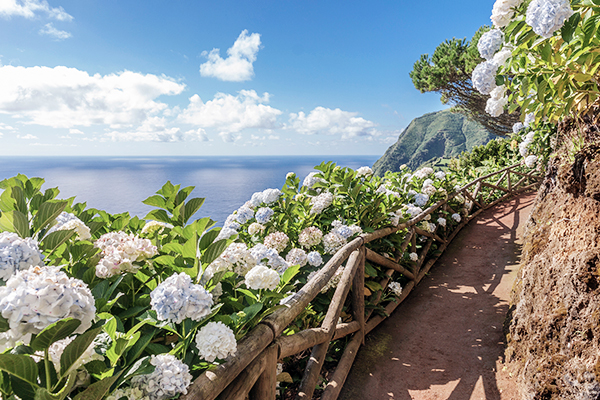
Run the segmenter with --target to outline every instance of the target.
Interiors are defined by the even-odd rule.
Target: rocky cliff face
[[[417,169],[423,163],[436,158],[449,158],[457,156],[465,151],[469,151],[475,146],[485,144],[496,137],[476,122],[470,120],[464,115],[447,110],[426,114],[412,121],[399,138],[373,166],[375,174],[381,176],[387,171],[397,172],[403,163],[412,169]]]
[[[589,125],[584,132],[587,136],[585,149],[575,153],[567,138],[574,137],[574,127],[565,124],[561,128],[565,140],[562,155],[552,161],[527,225],[524,242],[520,275],[514,286],[514,296],[508,337],[507,358],[519,380],[523,399],[600,399],[600,138],[595,126]]]

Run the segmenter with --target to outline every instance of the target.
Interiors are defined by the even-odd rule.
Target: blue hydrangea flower
[[[274,212],[271,208],[267,207],[259,208],[255,215],[256,221],[261,224],[264,224],[268,222],[274,214]]]
[[[474,88],[478,90],[482,94],[489,95],[496,86],[495,79],[498,66],[494,61],[485,61],[476,66],[472,74],[472,81]]]
[[[158,285],[150,294],[152,309],[156,311],[158,320],[167,320],[171,322],[181,323],[184,319],[188,318],[197,321],[210,314],[213,303],[212,295],[200,285],[193,284],[190,276],[183,272],[182,273],[173,275]]]
[[[497,29],[492,29],[482,35],[478,42],[477,46],[481,57],[487,60],[491,60],[496,52],[499,50],[502,45],[503,41],[503,34],[501,30]]]
[[[549,38],[553,36],[556,31],[562,28],[566,20],[570,18],[574,13],[570,6],[569,0],[533,0],[528,7],[526,17],[526,23],[532,27],[535,33],[545,38]]]

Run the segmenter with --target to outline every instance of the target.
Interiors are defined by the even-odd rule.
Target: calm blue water
[[[196,186],[191,197],[205,197],[206,201],[195,218],[208,216],[222,224],[226,217],[250,198],[253,193],[268,188],[282,188],[287,172],[294,172],[302,179],[323,161],[335,161],[339,166],[355,168],[370,166],[380,157],[376,156],[275,156],[248,157],[234,156],[227,157],[214,156],[207,157],[0,157],[0,180],[21,173],[30,177],[37,176],[45,179],[44,188],[57,187],[61,190],[60,198],[76,197],[76,202],[87,202],[87,206],[105,210],[111,213],[128,212],[143,218],[152,208],[143,204],[143,200],[152,195],[167,181],[184,186]]]

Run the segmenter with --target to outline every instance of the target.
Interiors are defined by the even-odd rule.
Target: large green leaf
[[[198,252],[198,238],[196,233],[194,233],[194,234],[183,246],[182,253],[183,257],[196,259]]]
[[[142,203],[147,205],[164,209],[165,207],[166,209],[166,204],[165,200],[162,196],[158,195],[154,195],[142,201]]]
[[[33,227],[34,233],[37,232],[52,223],[65,208],[69,202],[62,200],[50,200],[41,204],[39,209],[33,220]]]
[[[68,317],[67,319],[60,320],[50,325],[40,332],[31,342],[30,347],[37,352],[48,348],[55,342],[64,339],[73,333],[80,325],[82,321]]]
[[[31,384],[25,381],[14,376],[10,376],[10,381],[12,389],[19,398],[23,400],[35,400],[35,389],[40,386],[36,384]]]
[[[205,200],[204,198],[191,198],[185,205],[185,207],[180,215],[180,220],[182,224],[186,224],[189,219],[200,209],[203,204]]]
[[[220,256],[223,251],[228,247],[229,241],[223,239],[212,243],[208,247],[202,254],[202,261],[206,266],[213,262],[216,258]]]
[[[88,331],[77,337],[70,343],[66,347],[61,357],[60,364],[60,376],[63,377],[67,375],[70,369],[75,363],[84,353],[91,344],[98,334],[102,331],[103,327],[99,327]]]
[[[59,247],[74,235],[74,230],[59,230],[50,233],[41,241],[41,246],[44,251],[51,252],[55,251]]]
[[[156,209],[158,210],[153,210],[148,213],[144,218],[146,220],[155,220],[160,222],[171,223],[171,220],[165,210],[160,210]]]
[[[0,354],[0,369],[11,375],[31,384],[37,385],[38,369],[36,362],[30,357],[26,355],[14,354]]]
[[[105,378],[91,385],[82,392],[77,395],[73,400],[100,400],[106,395],[110,388],[113,384],[119,377],[122,371],[111,377]]]
[[[24,191],[21,187],[17,186],[16,186],[12,188],[11,195],[14,198],[15,202],[15,209],[26,215],[28,214],[28,209]]]
[[[0,218],[0,229],[6,231],[13,232],[17,233],[20,237],[25,238],[30,236],[29,224],[26,215],[16,210],[7,212],[3,212]]]

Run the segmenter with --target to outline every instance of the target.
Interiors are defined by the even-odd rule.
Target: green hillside
[[[448,158],[456,156],[462,152],[471,150],[475,146],[484,144],[496,137],[476,122],[470,120],[465,116],[459,113],[453,113],[449,109],[427,114],[413,120],[401,134],[399,138],[373,166],[375,174],[382,176],[387,171],[397,172],[403,163],[414,170],[422,164],[436,158]]]

